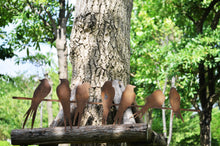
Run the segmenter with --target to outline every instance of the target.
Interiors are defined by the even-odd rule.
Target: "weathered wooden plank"
[[[68,143],[91,143],[96,142],[94,143],[113,142],[137,142],[156,143],[160,145],[166,145],[166,143],[164,139],[150,129],[147,128],[146,124],[125,124],[123,125],[114,125],[92,126],[86,126],[76,127],[74,126],[72,130],[71,130],[68,126],[66,132],[64,127],[47,128],[25,129],[12,130],[11,135],[12,144],[14,145],[41,144],[45,144]]]

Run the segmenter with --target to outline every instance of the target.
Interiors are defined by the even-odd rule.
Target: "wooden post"
[[[90,143],[119,142],[144,142],[148,145],[151,144],[162,145],[166,145],[166,142],[164,138],[156,133],[150,129],[147,128],[146,124],[141,123],[143,124],[134,124],[114,125],[92,126],[82,126],[78,128],[77,126],[74,126],[72,130],[68,126],[66,132],[64,127],[46,128],[24,129],[12,130],[11,135],[12,144],[15,145],[21,145],[42,144],[48,144],[69,143],[73,143],[77,144],[86,143]]]

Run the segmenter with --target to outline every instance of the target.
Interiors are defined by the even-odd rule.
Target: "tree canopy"
[[[208,107],[212,107],[219,99],[219,86],[220,50],[219,41],[220,35],[220,27],[219,22],[220,12],[219,8],[220,2],[216,0],[210,1],[187,1],[183,0],[179,1],[174,0],[170,1],[150,1],[134,1],[133,13],[131,23],[131,49],[132,47],[131,63],[132,83],[137,85],[137,91],[138,101],[140,104],[144,104],[144,98],[158,88],[162,89],[167,79],[168,79],[167,89],[165,94],[168,95],[171,84],[171,79],[173,76],[177,78],[176,83],[176,87],[181,96],[181,108],[199,108],[205,112]],[[159,127],[160,131],[162,130],[162,124],[160,112],[155,109],[153,116],[153,121],[160,121],[161,124],[152,123],[154,128]],[[199,136],[199,130],[196,134],[189,134],[187,137],[181,136],[182,140],[177,140],[180,142],[189,141]],[[186,118],[193,115],[184,112],[184,117]],[[208,92],[203,92],[204,97],[201,96],[201,92],[206,89]],[[168,98],[165,105],[169,106]],[[200,85],[204,77],[204,84]],[[204,121],[201,117],[200,113],[200,122]],[[201,72],[201,66],[205,69]],[[174,136],[177,131],[174,130]],[[211,96],[215,97],[210,100]],[[176,139],[173,143],[177,143]]]
[[[156,0],[134,0],[131,22],[131,34],[130,32],[131,54],[130,62],[131,68],[131,84],[136,85],[135,91],[137,95],[136,99],[138,104],[142,106],[145,102],[145,97],[151,94],[154,90],[163,88],[167,81],[167,87],[165,93],[166,97],[165,106],[170,106],[168,96],[172,77],[176,77],[176,87],[181,97],[181,108],[199,108],[202,112],[209,113],[211,125],[211,130],[212,144],[220,144],[219,121],[219,117],[220,113],[219,109],[220,77],[220,26],[219,22],[220,16],[220,4],[219,0],[208,0],[204,1],[194,0],[168,0],[164,1]],[[27,57],[22,59],[24,61],[30,60],[34,62],[38,59],[44,60],[44,63],[49,63],[48,57],[41,54],[30,56],[31,49],[40,49],[40,43],[47,43],[55,47],[55,33],[54,29],[61,23],[59,20],[60,1],[30,0],[2,0],[0,3],[0,39],[2,43],[0,45],[0,59],[4,59],[9,58],[15,55],[15,50],[21,50],[26,49],[27,53]],[[10,130],[18,128],[21,128],[21,124],[23,113],[27,107],[27,102],[21,101],[12,101],[11,96],[16,95],[27,96],[32,96],[32,92],[36,82],[33,77],[26,78],[21,75],[14,78],[6,76],[1,76],[0,94],[2,98],[0,106],[0,139],[4,140],[10,137]],[[180,120],[175,118],[173,122],[173,134],[171,144],[176,145],[198,145],[201,133],[199,124],[204,121],[198,113],[182,112],[184,123]],[[159,133],[163,133],[162,129],[163,125],[160,110],[154,109],[152,116],[153,120],[152,129]],[[11,23],[17,24],[15,30],[8,35],[5,32],[4,27]],[[67,36],[69,38],[73,20],[69,17],[67,25]],[[57,72],[50,71],[50,75],[55,84],[58,84],[58,79]],[[65,15],[72,11],[73,7],[66,3],[67,9]],[[166,119],[168,119],[170,112],[166,111]],[[57,106],[55,106],[55,115],[58,111]],[[46,120],[43,125],[47,126]],[[166,126],[168,127],[169,123],[168,120]],[[22,108],[15,108],[17,106]]]

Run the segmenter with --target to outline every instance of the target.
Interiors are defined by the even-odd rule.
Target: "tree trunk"
[[[72,65],[72,87],[74,87],[77,82],[88,82],[91,84],[90,93],[90,101],[97,102],[101,102],[101,87],[105,81],[109,80],[113,80],[117,79],[122,81],[126,85],[130,80],[129,76],[130,70],[130,20],[133,0],[111,0],[105,1],[91,0],[88,1],[77,1],[75,9],[75,20],[71,35],[70,41],[70,45],[71,49],[70,58]],[[102,121],[102,105],[88,105],[84,111],[84,115],[80,125],[101,125]]]
[[[201,146],[211,146],[211,132],[210,134],[211,129],[210,125],[211,121],[211,116],[212,108],[208,109],[207,109],[201,112],[200,115],[200,142]]]
[[[66,46],[66,26],[59,26],[59,30],[58,28],[57,33],[56,44],[58,60],[59,70],[59,78],[62,79],[68,79],[67,66],[67,62],[68,50]]]
[[[167,142],[167,146],[169,146],[172,138],[172,130],[173,122],[173,118],[172,113],[173,115],[173,110],[171,110],[170,114],[170,118],[169,131],[169,136]],[[171,87],[175,87],[175,80],[176,80],[174,76],[173,75],[171,82]]]
[[[172,111],[173,113],[172,109],[170,113],[170,118],[169,131],[169,136],[167,142],[167,146],[169,146],[172,138],[172,130],[173,120]]]
[[[68,79],[67,64],[68,48],[66,46],[66,31],[67,19],[65,15],[66,11],[66,5],[65,0],[59,0],[60,8],[59,13],[58,26],[55,33],[56,35],[56,44],[58,60],[59,70],[59,78],[64,79]]]
[[[163,128],[163,134],[165,138],[167,138],[167,134],[166,121],[165,109],[162,109],[162,114]],[[163,89],[163,93],[165,96],[165,92],[166,90],[168,77],[166,76],[164,85]],[[162,90],[160,86],[159,79],[157,82],[160,89],[161,90]],[[163,103],[162,107],[165,107],[165,104]]]
[[[210,127],[211,119],[212,107],[213,103],[215,103],[211,97],[215,94],[215,83],[214,74],[215,70],[212,68],[208,68],[208,77],[207,75],[208,81],[208,88],[209,94],[207,94],[207,86],[205,78],[206,77],[205,72],[206,71],[203,62],[201,62],[199,66],[199,77],[200,95],[200,99],[202,107],[202,110],[199,115],[200,117],[200,144],[203,146],[211,146],[211,125]]]
[[[53,115],[52,102],[47,102],[47,106],[48,116],[48,125],[49,127],[52,122],[53,120]],[[51,91],[47,97],[47,99],[52,99],[52,88]],[[53,86],[53,84],[52,80],[49,79],[50,85]]]

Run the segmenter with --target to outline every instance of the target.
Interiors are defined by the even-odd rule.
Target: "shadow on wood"
[[[118,142],[143,142],[147,145],[151,144],[160,145],[166,145],[166,142],[164,138],[155,132],[150,129],[147,128],[146,124],[140,123],[142,124],[130,124],[118,125],[86,126],[82,126],[78,128],[78,127],[74,126],[72,130],[68,126],[66,130],[66,132],[64,127],[47,128],[25,129],[12,130],[11,135],[12,144],[15,145],[20,145],[43,144],[47,144],[70,143],[91,143]]]

